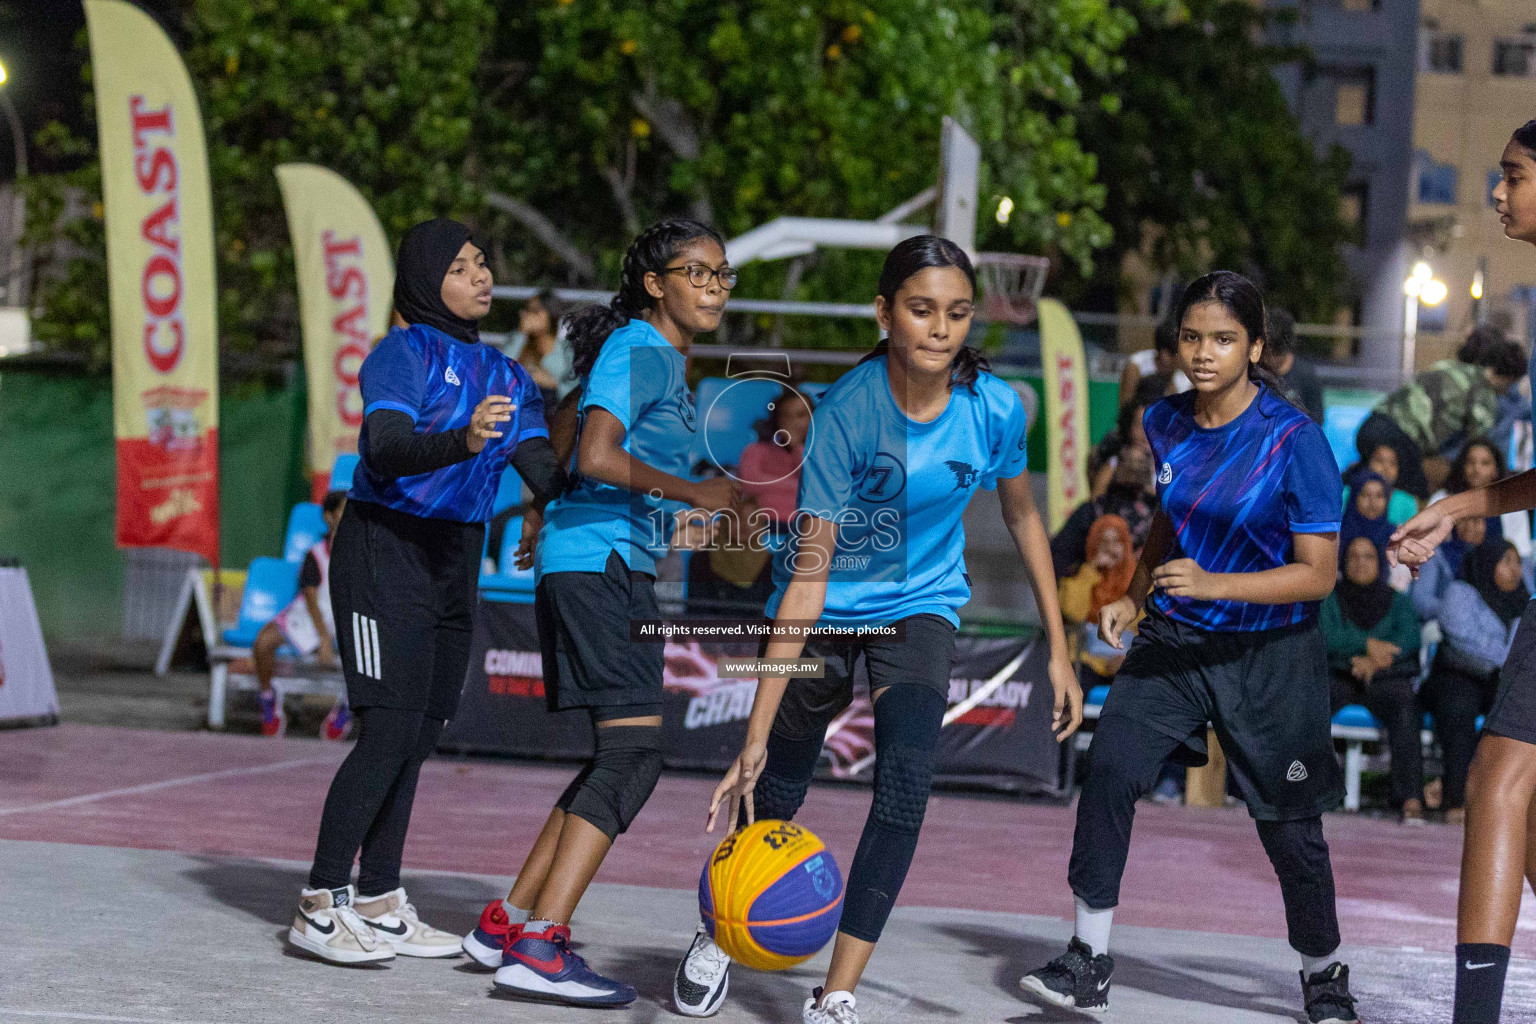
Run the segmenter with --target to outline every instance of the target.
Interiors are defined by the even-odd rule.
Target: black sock
[[[1511,948],[1503,945],[1475,943],[1458,943],[1456,947],[1456,981],[1453,1024],[1498,1024],[1505,980]]]

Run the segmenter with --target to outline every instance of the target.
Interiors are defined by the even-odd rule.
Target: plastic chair
[[[290,513],[284,544],[284,561],[301,565],[306,554],[328,531],[320,505],[304,501],[294,506]]]
[[[250,563],[237,624],[223,633],[224,643],[236,647],[251,647],[262,627],[291,602],[298,592],[299,564],[281,559],[260,556]]]
[[[774,378],[706,378],[699,383],[697,407],[700,420],[690,456],[690,463],[706,462],[718,468],[732,468],[736,466],[745,447],[758,439],[754,424],[768,415],[768,407],[781,391],[782,383]]]
[[[356,454],[342,454],[335,457],[329,485],[330,490],[350,491],[354,474],[361,457]]]

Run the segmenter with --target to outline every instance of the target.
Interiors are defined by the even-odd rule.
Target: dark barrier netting
[[[962,703],[1022,653],[1022,660],[1001,685],[943,730],[937,779],[940,784],[980,786],[1025,793],[1050,793],[1060,788],[1061,753],[1050,733],[1052,693],[1046,672],[1047,649],[1032,636],[992,637],[963,633],[957,643],[948,699],[952,709]],[[591,732],[584,712],[547,712],[533,608],[530,604],[482,601],[477,615],[471,663],[459,712],[444,733],[441,746],[446,751],[578,759],[591,755]],[[667,642],[664,704],[666,761],[669,767],[724,771],[740,750],[757,681],[718,677],[717,658],[755,656],[756,642],[714,643]],[[873,776],[873,718],[861,665],[855,702],[831,727],[823,755],[823,774],[832,778],[871,781]]]

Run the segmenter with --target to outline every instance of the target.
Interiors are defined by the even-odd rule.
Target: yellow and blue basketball
[[[808,830],[789,821],[761,820],[724,838],[703,869],[698,889],[701,917],[717,944],[737,962],[760,971],[785,970],[815,955],[832,938],[839,924],[844,885],[838,866],[823,842]]]

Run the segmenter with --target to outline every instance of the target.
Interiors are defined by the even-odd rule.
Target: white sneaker
[[[705,927],[701,924],[689,949],[678,966],[674,979],[674,1004],[680,1014],[695,1017],[713,1016],[722,1006],[728,990],[731,959],[710,937]]]
[[[463,953],[460,936],[431,927],[420,920],[403,887],[380,896],[357,900],[356,912],[395,953],[411,957],[440,958],[454,957]]]
[[[360,917],[354,908],[355,894],[351,885],[334,890],[320,889],[302,889],[299,909],[288,935],[288,942],[298,949],[333,963],[344,964],[376,963],[392,960],[396,951]]]
[[[855,1008],[855,998],[851,993],[844,991],[836,991],[823,995],[823,989],[818,986],[804,1004],[802,1015],[803,1024],[859,1024],[859,1018]]]

